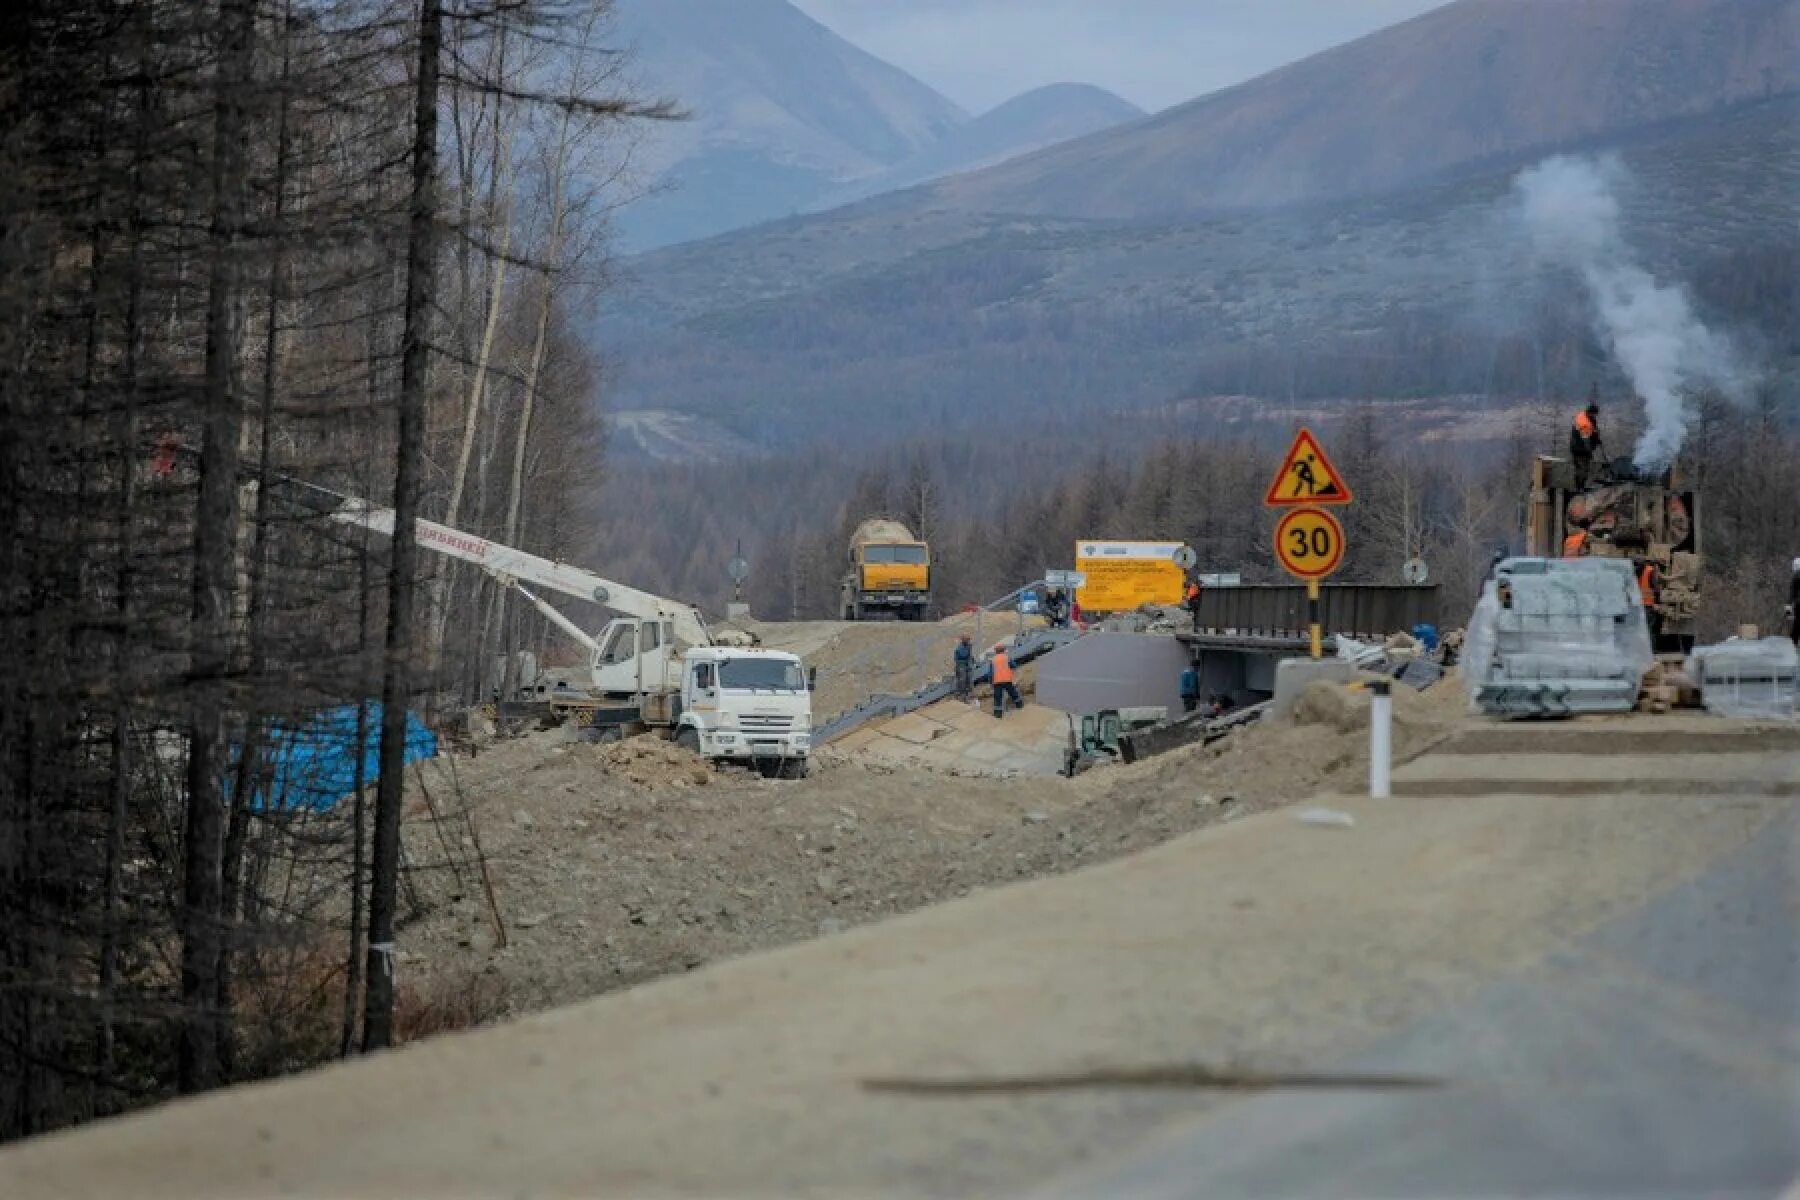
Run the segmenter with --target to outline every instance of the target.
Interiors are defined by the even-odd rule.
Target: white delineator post
[[[1371,706],[1369,788],[1371,798],[1383,799],[1391,797],[1392,708],[1391,681],[1384,679],[1371,681],[1368,685],[1372,700]]]

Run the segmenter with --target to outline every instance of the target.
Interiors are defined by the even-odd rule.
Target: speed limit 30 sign
[[[1291,508],[1278,523],[1275,533],[1275,551],[1281,566],[1292,575],[1305,581],[1315,581],[1330,576],[1341,564],[1344,553],[1344,535],[1340,523],[1328,512],[1318,507]]]

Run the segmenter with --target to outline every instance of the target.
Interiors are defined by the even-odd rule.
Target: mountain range
[[[1800,5],[1791,0],[1461,0],[1427,14],[1123,127],[1060,145],[989,170],[942,182],[907,201],[914,207],[1088,218],[1164,218],[1232,208],[1259,207],[1393,190],[1458,169],[1778,95],[1800,88]]]
[[[1791,261],[1800,161],[1800,0],[1466,0],[1213,96],[977,171],[631,260],[598,336],[620,371],[619,407],[680,412],[757,444],[879,437],[932,428],[1002,429],[1035,413],[1110,415],[1198,394],[1482,392],[1543,322],[1550,303],[1565,329],[1581,326],[1579,311],[1536,272],[1504,209],[1516,171],[1556,151],[1618,154],[1637,182],[1625,199],[1625,226],[1653,269],[1674,277]]]
[[[1098,87],[1061,84],[1035,90],[976,117],[904,71],[855,47],[784,0],[618,0],[613,40],[630,55],[630,75],[639,95],[674,98],[687,117],[646,129],[632,155],[632,175],[647,192],[616,215],[618,246],[627,253],[698,238],[987,164],[1141,116],[1141,111]]]

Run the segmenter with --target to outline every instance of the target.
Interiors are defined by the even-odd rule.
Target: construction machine
[[[525,679],[514,695],[500,697],[499,714],[514,717],[547,716],[571,720],[603,737],[618,736],[637,728],[656,729],[707,758],[754,765],[770,776],[803,776],[812,746],[811,680],[794,654],[746,646],[720,644],[695,607],[632,587],[571,564],[549,559],[435,522],[419,519],[413,524],[418,547],[476,566],[501,585],[513,589],[586,652],[584,668]],[[393,536],[397,513],[363,499],[283,475],[268,480],[284,497],[343,526]],[[533,587],[572,597],[622,613],[593,635],[533,591]],[[245,470],[246,482],[262,482],[255,470]]]
[[[1650,612],[1659,618],[1656,650],[1683,653],[1693,645],[1701,597],[1702,548],[1699,497],[1676,466],[1659,472],[1639,470],[1628,458],[1598,465],[1584,488],[1577,488],[1572,461],[1543,455],[1534,461],[1527,517],[1527,555],[1551,559],[1572,555],[1617,558],[1649,563],[1655,569],[1658,585]]]
[[[924,620],[931,601],[930,586],[931,561],[929,547],[903,523],[885,518],[871,518],[860,523],[849,541],[849,570],[841,584],[841,608],[846,622],[885,617],[914,621]]]
[[[1075,714],[1068,714],[1068,739],[1064,754],[1063,775],[1072,777],[1102,762],[1131,761],[1122,752],[1122,741],[1131,734],[1164,723],[1168,717],[1167,706],[1140,706],[1105,710],[1082,715],[1078,728]]]

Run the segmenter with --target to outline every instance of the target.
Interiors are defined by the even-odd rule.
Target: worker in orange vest
[[[1575,558],[1583,556],[1587,549],[1587,533],[1582,530],[1576,530],[1566,536],[1562,546],[1562,558]]]
[[[994,647],[990,674],[993,690],[994,715],[996,719],[1002,718],[1004,713],[1004,701],[1009,697],[1015,709],[1023,709],[1023,699],[1016,685],[1014,670],[1003,643]]]
[[[1596,389],[1590,392],[1587,407],[1575,414],[1571,426],[1569,448],[1575,471],[1575,482],[1577,490],[1585,489],[1590,474],[1593,459],[1603,445],[1598,423],[1599,409]]]
[[[1656,607],[1659,599],[1660,579],[1654,565],[1646,559],[1639,559],[1636,563],[1638,570],[1637,576],[1641,602],[1644,608],[1653,646],[1661,635],[1662,617]]]
[[[1190,577],[1187,582],[1184,590],[1183,605],[1188,611],[1191,618],[1193,631],[1198,632],[1200,625],[1200,606],[1201,586],[1196,578]]]

